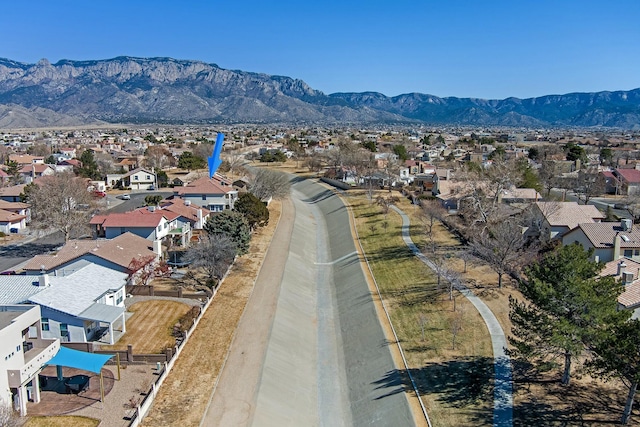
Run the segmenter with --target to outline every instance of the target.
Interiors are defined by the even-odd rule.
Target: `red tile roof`
[[[630,183],[640,183],[640,170],[632,169],[616,169],[617,174],[618,174],[622,177],[625,182]]]

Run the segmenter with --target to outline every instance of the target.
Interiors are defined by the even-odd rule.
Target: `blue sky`
[[[287,0],[270,2],[250,0],[150,1],[121,0],[41,1],[5,1],[0,28],[0,56],[31,64],[44,57],[54,63],[61,59],[105,59],[123,55],[142,57],[157,56],[198,60],[216,64],[223,68],[289,76],[303,80],[313,88],[327,93],[374,91],[390,96],[413,92],[450,96],[500,99],[512,96],[523,98],[551,94],[608,90],[627,90],[640,87],[640,0],[593,1],[499,0],[412,0],[333,0],[316,2]]]

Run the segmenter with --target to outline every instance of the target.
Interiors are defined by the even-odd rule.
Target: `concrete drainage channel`
[[[333,192],[312,181],[299,181],[293,187],[293,197],[296,209],[294,230],[258,388],[251,425],[260,426],[303,425],[335,426],[408,425],[415,424],[406,396],[402,380],[395,366],[358,258],[351,234],[347,209]]]

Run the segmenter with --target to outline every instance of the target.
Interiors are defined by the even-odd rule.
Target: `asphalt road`
[[[20,243],[0,247],[0,271],[12,270],[21,264],[37,255],[52,251],[64,243],[63,233],[57,232],[38,239],[32,242],[24,244]]]
[[[590,199],[588,204],[595,206],[600,210],[604,212],[610,207],[612,208],[612,213],[620,218],[626,218],[633,219],[631,214],[627,210],[623,209],[615,209],[614,206],[617,201],[616,199],[610,198],[597,197]],[[574,192],[570,191],[566,193],[565,198],[566,201],[574,201],[583,204],[583,199],[580,199]],[[562,198],[563,194],[563,190],[557,189],[552,189],[551,193],[558,198]]]

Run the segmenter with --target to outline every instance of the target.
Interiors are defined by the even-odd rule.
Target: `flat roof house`
[[[7,405],[15,404],[19,407],[21,415],[27,415],[27,402],[30,398],[36,403],[40,402],[40,389],[38,376],[45,364],[51,360],[57,353],[60,347],[60,341],[56,339],[48,339],[43,337],[41,326],[41,311],[39,305],[0,305],[0,364],[0,404]]]

